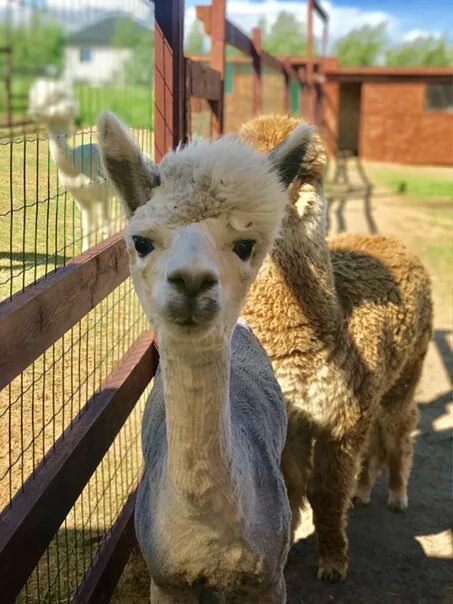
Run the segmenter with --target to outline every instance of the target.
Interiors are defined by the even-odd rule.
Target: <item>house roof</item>
[[[69,46],[109,46],[113,43],[118,27],[121,22],[130,22],[139,33],[144,32],[148,32],[147,28],[129,17],[116,15],[117,16],[111,16],[96,22],[85,28],[76,31],[67,38],[66,43]]]

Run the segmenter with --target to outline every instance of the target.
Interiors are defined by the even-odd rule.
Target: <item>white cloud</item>
[[[410,42],[416,39],[421,38],[431,37],[440,38],[442,37],[442,33],[438,31],[432,31],[417,29],[412,29],[404,34],[403,39],[404,42]]]

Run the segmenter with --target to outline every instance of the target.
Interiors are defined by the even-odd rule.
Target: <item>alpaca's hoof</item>
[[[405,511],[408,507],[408,499],[407,494],[398,494],[393,491],[389,491],[388,500],[387,504],[388,508],[392,510],[392,511],[401,512]]]
[[[347,563],[335,562],[320,562],[317,575],[317,578],[326,582],[334,583],[342,581],[346,578],[347,570]]]
[[[353,497],[352,501],[354,506],[357,507],[363,506],[367,506],[370,504],[370,500],[371,500],[369,495],[365,497],[357,494]]]

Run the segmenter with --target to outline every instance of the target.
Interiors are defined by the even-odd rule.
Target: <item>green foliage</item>
[[[260,20],[259,25],[262,30],[262,44],[264,49],[270,53],[276,55],[302,55],[306,54],[306,46],[305,25],[300,21],[291,13],[285,11],[281,11],[273,24],[269,29],[265,16]]]
[[[453,45],[449,44],[445,37],[426,36],[424,37],[419,37],[409,42],[394,47],[388,50],[386,54],[386,64],[390,66],[449,66],[453,65]]]
[[[366,25],[353,30],[343,37],[338,39],[334,46],[334,53],[341,65],[373,65],[377,64],[385,49],[387,42],[387,27],[385,22],[375,26]]]
[[[60,73],[63,63],[64,32],[60,25],[46,16],[45,17],[34,11],[29,22],[25,24],[8,24],[4,21],[0,25],[0,45],[12,47],[12,63],[14,72],[25,72],[39,74],[51,71],[53,76]]]
[[[204,37],[202,25],[196,18],[192,24],[191,28],[187,35],[185,43],[185,52],[190,55],[200,55],[205,54],[204,45]]]
[[[153,32],[144,28],[136,23],[130,18],[125,17],[119,19],[116,28],[113,45],[119,48],[129,48],[132,52],[132,57],[126,62],[125,69],[125,79],[128,84],[137,85],[151,85],[154,46],[153,41]]]

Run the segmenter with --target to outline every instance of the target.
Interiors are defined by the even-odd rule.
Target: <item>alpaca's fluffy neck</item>
[[[321,185],[314,183],[304,185],[297,204],[299,211],[303,215],[302,220],[294,206],[289,207],[282,226],[282,238],[277,240],[272,251],[272,257],[282,268],[285,274],[285,279],[296,297],[305,316],[305,326],[318,338],[323,334],[336,334],[342,325],[342,311],[337,294],[329,251],[326,240],[326,209]]]
[[[230,338],[225,339],[222,344],[207,349],[200,345],[188,347],[177,342],[159,338],[160,361],[165,397],[168,451],[168,470],[170,481],[176,491],[194,502],[217,501],[220,506],[234,507],[234,478],[232,474],[232,456],[229,389],[230,365]]]
[[[64,175],[74,177],[78,175],[79,171],[75,165],[72,157],[73,151],[68,143],[69,127],[67,120],[49,120],[47,124],[48,141],[50,154],[58,168],[59,172]]]

